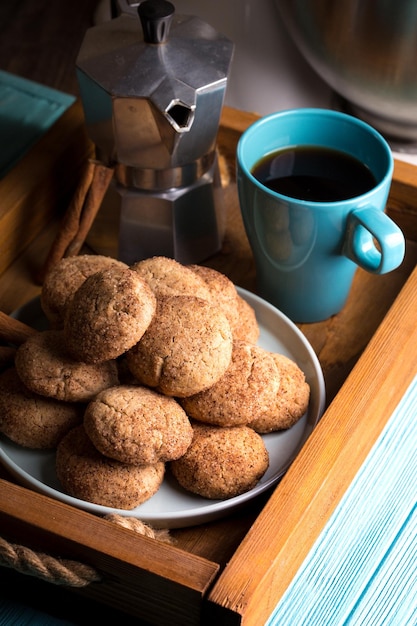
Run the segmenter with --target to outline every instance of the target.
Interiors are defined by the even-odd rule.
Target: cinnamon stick
[[[0,310],[0,339],[8,343],[20,345],[25,342],[27,338],[38,332],[37,330],[17,319],[11,317]]]
[[[87,163],[80,181],[72,199],[63,217],[59,231],[52,245],[38,279],[39,283],[42,284],[46,275],[63,257],[77,255],[86,238],[99,209],[113,175],[113,169],[91,158]]]
[[[77,255],[82,247],[94,221],[113,176],[113,168],[110,168],[101,163],[96,163],[94,169],[92,182],[88,191],[81,215],[78,229],[75,235],[65,251],[65,257]]]
[[[50,249],[40,276],[40,283],[52,267],[62,259],[69,244],[75,235],[79,227],[79,223],[82,210],[85,199],[92,182],[95,164],[92,160],[89,160],[84,170],[83,174],[71,201],[65,213],[61,222],[59,231]]]

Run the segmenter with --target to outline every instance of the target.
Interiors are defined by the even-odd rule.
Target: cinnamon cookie
[[[214,269],[199,265],[194,264],[188,266],[194,273],[201,277],[206,284],[210,294],[210,300],[212,304],[219,307],[226,316],[233,329],[239,323],[238,316],[238,293],[233,283],[228,277]]]
[[[118,369],[115,360],[98,363],[86,363],[75,360],[67,353],[63,330],[47,330],[36,334],[27,339],[25,343],[18,347],[15,359],[15,366],[21,379],[28,389],[40,395],[68,402],[89,402],[99,391],[118,384]]]
[[[172,473],[182,487],[188,491],[210,499],[227,499],[248,491],[254,488],[269,467],[269,456],[261,436],[249,427],[241,426],[224,428],[194,423],[194,434],[193,441],[185,454],[179,459],[170,463]]]
[[[0,374],[0,431],[15,443],[28,448],[37,449],[51,449],[55,448],[64,435],[72,428],[82,422],[85,405],[64,402],[40,396],[27,389],[20,379],[15,368],[11,368]]]
[[[127,362],[131,371],[142,384],[154,388],[167,396],[187,397],[211,386],[224,374],[230,363],[233,343],[230,325],[224,314],[205,300],[191,296],[168,296],[159,298],[156,313],[149,327],[140,341],[127,353]]]
[[[304,415],[308,408],[310,393],[310,388],[305,379],[305,375],[295,362],[284,355],[274,353],[272,355],[281,375],[281,382],[280,389],[271,407],[260,414],[249,424],[255,431],[262,434],[290,428]]]
[[[133,270],[117,267],[112,267],[89,276],[75,293],[67,310],[64,327],[66,344],[71,355],[76,359],[91,363],[95,363],[114,359],[128,350],[139,341],[153,318],[156,308],[156,298],[148,285]]]
[[[237,305],[237,319],[232,328],[233,335],[235,339],[246,341],[246,342],[256,344],[260,335],[260,329],[257,321],[255,312],[253,308],[243,297],[238,294]]]
[[[272,354],[260,347],[241,341],[234,341],[231,363],[223,376],[211,387],[199,393],[181,400],[181,404],[189,416],[199,421],[220,426],[232,426],[248,424],[257,416],[264,413],[274,400],[279,391],[280,385],[280,371],[276,365]]]
[[[99,271],[113,267],[127,268],[126,264],[113,258],[100,255],[86,254],[64,258],[51,269],[46,276],[42,286],[40,299],[42,308],[52,328],[62,328],[64,322],[65,312],[69,302],[73,295],[85,280],[89,276]]]
[[[118,386],[103,391],[88,405],[84,417],[84,427],[89,437],[95,446],[103,455],[125,463],[138,464],[149,464],[168,461],[176,459],[184,454],[192,440],[193,431],[187,415],[177,402],[173,399],[141,386]]]
[[[118,509],[130,510],[140,505],[156,493],[163,481],[165,467],[163,463],[142,466],[126,464],[110,459],[100,454],[91,442],[82,425],[71,430],[61,441],[57,448],[56,461],[56,470],[57,476],[65,492],[76,498],[97,504]]]
[[[145,259],[137,262],[131,267],[150,287],[157,297],[161,296],[182,295],[188,295],[210,300],[210,292],[203,279],[195,274],[189,267],[185,266],[173,259],[161,256],[156,256],[151,258]]]

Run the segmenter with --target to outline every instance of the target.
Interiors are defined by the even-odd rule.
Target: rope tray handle
[[[94,568],[74,560],[57,558],[42,552],[36,552],[26,546],[10,543],[0,536],[0,566],[12,568],[22,574],[34,576],[51,584],[73,587],[85,587],[92,583],[101,581],[101,576]],[[135,518],[127,518],[120,515],[112,514],[103,518],[137,533],[167,543],[173,543],[167,530],[154,530],[154,529]]]

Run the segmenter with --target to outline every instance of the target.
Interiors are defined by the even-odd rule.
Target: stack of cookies
[[[0,431],[20,445],[32,448],[56,448],[56,472],[65,492],[77,498],[117,509],[133,509],[151,497],[159,488],[168,470],[175,477],[181,488],[209,499],[227,499],[252,489],[266,472],[270,460],[261,434],[289,428],[307,411],[310,388],[297,364],[283,355],[271,353],[257,345],[260,330],[253,310],[226,276],[212,269],[195,265],[185,266],[167,257],[152,257],[130,267],[117,260],[97,255],[66,257],[49,272],[42,287],[41,304],[51,329],[31,335],[17,350],[14,366],[0,376]]]

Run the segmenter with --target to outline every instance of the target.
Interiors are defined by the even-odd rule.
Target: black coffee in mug
[[[262,184],[274,191],[293,198],[316,202],[335,202],[358,196],[371,190],[376,184],[376,180],[370,169],[363,163],[347,153],[326,147],[312,146],[299,146],[273,152],[269,154],[256,163],[251,172]]]

